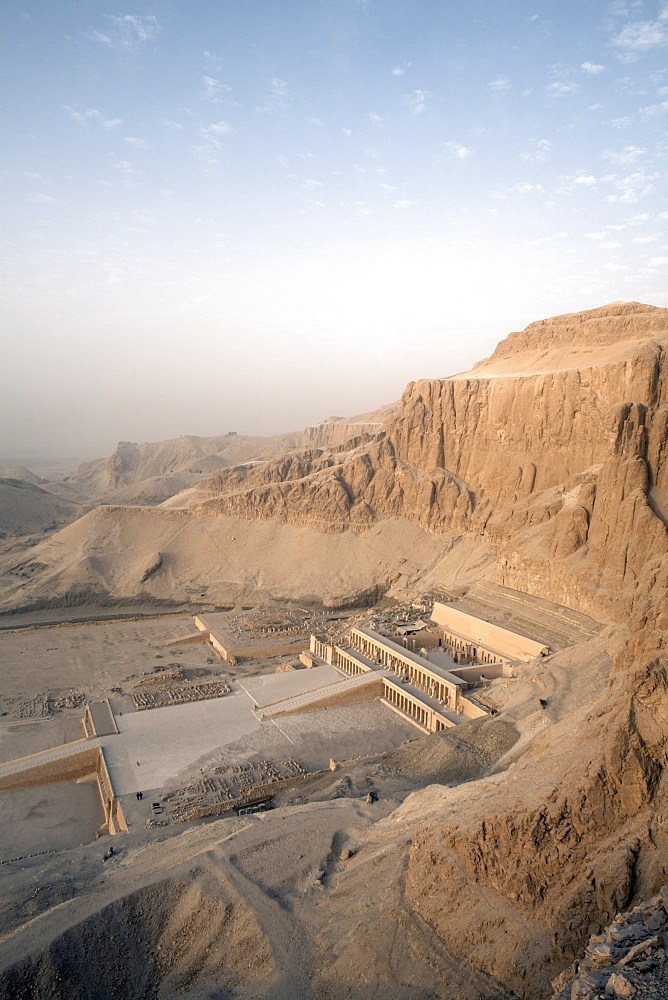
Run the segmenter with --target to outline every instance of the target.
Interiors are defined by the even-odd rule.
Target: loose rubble
[[[186,786],[161,796],[161,803],[167,807],[169,819],[173,822],[181,822],[206,816],[216,815],[234,808],[238,808],[254,798],[271,793],[288,782],[304,776],[306,772],[298,761],[292,760],[274,762],[266,760],[258,762],[216,767],[211,775],[205,775]]]
[[[139,710],[170,706],[184,703],[221,697],[230,692],[229,684],[225,681],[220,680],[199,684],[169,687],[156,691],[133,691],[132,696],[135,708]]]
[[[668,997],[668,885],[664,885],[658,895],[620,916],[601,934],[592,936],[583,957],[553,981],[554,993],[553,1000],[612,1000],[616,998],[629,998],[661,1000]]]

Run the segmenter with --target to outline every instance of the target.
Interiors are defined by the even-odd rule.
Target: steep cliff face
[[[492,357],[465,374],[409,384],[397,412],[393,406],[348,421],[333,417],[298,433],[270,439],[196,439],[120,449],[112,463],[115,479],[128,480],[154,470],[182,466],[194,440],[199,461],[233,462],[167,503],[191,518],[220,518],[271,521],[326,534],[364,532],[389,520],[407,520],[426,532],[480,539],[496,563],[495,582],[608,619],[631,615],[653,581],[666,572],[668,540],[668,310],[631,303],[615,303],[607,307],[536,323],[504,340]],[[116,580],[122,575],[116,566],[109,571]]]
[[[657,342],[635,344],[627,360],[587,367],[587,356],[577,351],[572,370],[543,373],[522,372],[523,356],[516,356],[517,375],[494,375],[423,381],[410,385],[403,396],[403,411],[389,431],[399,458],[420,469],[441,465],[482,491],[495,503],[509,495],[524,495],[565,482],[569,477],[603,461],[609,452],[610,411],[613,406],[626,401],[654,408],[657,402],[662,350]]]
[[[403,394],[401,409],[374,442],[340,458],[299,454],[258,468],[225,471],[201,483],[196,513],[278,520],[324,532],[363,530],[385,518],[405,517],[430,532],[465,531],[481,535],[499,557],[497,582],[572,606],[583,604],[589,613],[603,617],[616,613],[620,593],[626,592],[625,612],[633,607],[634,591],[650,557],[656,560],[668,553],[668,310],[631,303],[618,303],[596,310],[542,321],[508,337],[490,359],[464,375],[411,383]]]

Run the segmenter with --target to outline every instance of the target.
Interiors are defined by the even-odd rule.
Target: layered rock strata
[[[657,573],[668,549],[668,310],[621,302],[589,312],[543,321],[507,338],[491,358],[464,375],[411,383],[403,394],[401,410],[376,441],[339,458],[312,450],[257,468],[227,470],[201,483],[191,499],[191,507],[197,514],[266,519],[307,526],[321,532],[360,531],[386,518],[407,518],[428,532],[468,532],[481,535],[499,558],[496,581],[609,619],[623,590],[627,594],[625,610],[632,608],[649,560]]]

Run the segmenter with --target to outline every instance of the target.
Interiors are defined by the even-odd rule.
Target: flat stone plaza
[[[161,787],[211,752],[234,744],[244,737],[250,738],[256,731],[258,746],[266,742],[265,734],[257,732],[263,727],[270,727],[282,732],[282,721],[261,723],[254,713],[254,709],[342,681],[341,673],[327,664],[311,669],[255,676],[240,682],[231,682],[231,692],[224,697],[138,712],[114,713],[119,733],[101,739],[110,776],[116,794],[120,796]]]

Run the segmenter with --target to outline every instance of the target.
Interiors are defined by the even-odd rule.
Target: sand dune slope
[[[14,606],[47,606],[52,603],[138,599],[149,602],[215,602],[223,604],[245,599],[304,601],[336,606],[379,598],[383,593],[416,585],[420,575],[430,568],[432,575],[447,578],[452,565],[461,576],[469,566],[472,576],[489,562],[475,539],[462,540],[448,532],[436,539],[406,520],[385,521],[360,534],[323,535],[296,526],[239,519],[196,516],[184,511],[100,507],[24,555],[5,578]]]
[[[56,529],[68,524],[83,515],[88,507],[76,501],[56,496],[45,488],[23,480],[7,478],[0,480],[0,537],[24,535]]]

